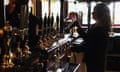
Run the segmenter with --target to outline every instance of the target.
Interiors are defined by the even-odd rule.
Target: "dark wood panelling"
[[[4,25],[4,9],[3,0],[0,0],[0,27],[1,29]]]

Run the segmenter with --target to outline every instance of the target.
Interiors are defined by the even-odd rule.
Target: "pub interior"
[[[84,31],[87,31],[90,27],[95,21],[92,19],[92,15],[91,14],[95,5],[99,3],[105,3],[108,7],[110,9],[111,21],[112,21],[106,48],[107,48],[105,58],[105,72],[120,72],[120,41],[120,10],[120,1],[118,0],[0,0],[0,72],[87,72],[87,65],[83,62],[84,54],[82,47],[83,46],[85,42],[84,41],[78,33],[77,30],[77,26],[71,27],[73,26],[73,22],[69,17],[77,13],[79,22]],[[72,49],[78,48],[82,51],[78,52],[76,52]]]

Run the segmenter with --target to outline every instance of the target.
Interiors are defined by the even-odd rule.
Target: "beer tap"
[[[47,31],[47,16],[46,12],[43,20],[44,29],[43,27],[44,31],[44,35],[43,33],[44,36],[42,37],[45,37],[47,33],[46,29]]]
[[[40,47],[40,48],[44,49],[44,48],[48,47],[47,40],[47,22],[48,18],[47,20],[47,14],[45,12],[45,15],[43,19],[43,23],[42,34],[39,38],[39,42],[38,43]]]
[[[48,45],[51,46],[54,40],[53,37],[51,30],[51,26],[52,28],[51,23],[53,26],[53,15],[52,17],[48,16],[48,35],[47,39],[48,41]]]
[[[50,23],[51,19],[50,21],[50,16],[48,16],[47,25],[48,29],[47,30],[48,36],[50,33]]]
[[[25,55],[30,53],[30,51],[28,45],[28,31],[29,17],[28,6],[27,2],[28,4],[28,0],[24,0],[26,1],[22,0],[22,2],[20,4],[20,15],[19,13],[20,17],[20,31],[19,29],[20,37],[21,42],[20,40],[21,43],[20,44],[20,48],[21,48],[23,53],[21,54]]]
[[[54,19],[53,12],[52,14],[50,23],[51,25],[51,34],[53,37],[53,29]]]
[[[11,50],[12,49],[11,46],[11,38],[9,34],[9,30],[5,30],[4,33],[4,41],[3,45],[4,43],[5,53],[3,57],[3,61],[2,66],[4,68],[12,68],[14,66],[13,59],[13,54]]]
[[[53,25],[54,25],[54,17],[52,12],[51,21],[51,35],[52,41],[55,41],[55,33]]]
[[[37,44],[37,47],[43,49],[45,48],[43,41],[43,37],[41,36],[40,35],[39,40]]]
[[[43,24],[44,26],[43,30],[44,28],[43,37],[43,45],[46,46],[47,39],[46,41],[47,33],[47,16],[46,12],[44,17]]]
[[[44,21],[42,17],[41,20],[41,25],[39,27],[40,31],[39,29],[39,39],[37,43],[37,48],[43,49],[42,48],[44,49],[45,47],[43,45],[44,33],[45,33],[44,26]]]
[[[25,3],[24,5],[21,5],[20,10],[20,31],[22,39],[23,41],[25,37],[25,36],[29,35],[27,34],[28,32],[28,24],[29,20],[27,19],[29,19],[28,16],[29,18],[28,7]]]
[[[4,10],[4,22],[3,33],[4,31],[3,36],[3,47],[5,51],[3,57],[2,61],[3,59],[2,66],[4,68],[12,68],[14,66],[13,59],[13,54],[11,50],[12,50],[11,45],[10,41],[11,43],[11,35],[10,34],[12,30],[12,28],[9,24],[9,22],[6,18],[6,9],[5,5],[3,6],[4,8],[3,12]],[[3,1],[3,3],[4,3],[4,2]]]
[[[48,16],[47,23],[47,29],[46,27],[47,31],[47,38],[46,38],[49,42],[50,40],[50,16]]]
[[[56,27],[56,32],[57,36],[56,34],[56,40],[58,40],[60,36],[60,32],[59,34],[60,30],[59,24],[60,18],[59,20],[59,15],[57,13],[56,19],[57,29]]]
[[[57,29],[56,27],[58,33],[59,31],[59,17],[58,13],[56,17]]]

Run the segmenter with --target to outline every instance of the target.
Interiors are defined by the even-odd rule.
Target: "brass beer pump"
[[[3,3],[4,6],[3,7],[4,11],[3,9],[4,13],[4,26],[1,32],[3,32],[2,37],[3,35],[3,46],[5,50],[4,55],[3,53],[3,57],[2,61],[3,59],[2,66],[4,68],[12,68],[14,66],[13,59],[13,54],[11,50],[12,50],[11,46],[10,42],[11,44],[11,35],[10,34],[12,30],[12,28],[9,24],[9,22],[6,18],[6,7]],[[4,4],[4,1],[3,2]]]

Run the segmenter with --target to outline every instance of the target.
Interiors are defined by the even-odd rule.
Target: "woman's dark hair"
[[[98,3],[100,4],[97,4],[94,8],[96,14],[97,20],[99,20],[101,23],[102,21],[101,25],[107,27],[110,31],[111,22],[110,11],[106,4],[102,3]]]

